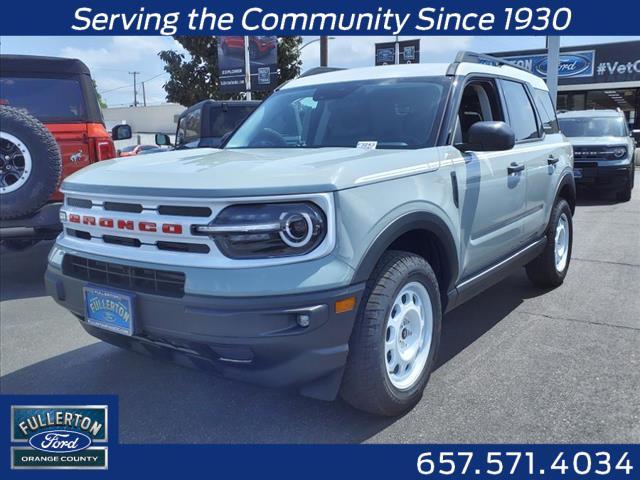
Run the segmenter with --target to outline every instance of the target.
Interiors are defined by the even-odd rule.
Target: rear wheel
[[[543,287],[556,287],[562,284],[567,273],[571,257],[573,232],[572,227],[572,217],[571,210],[566,200],[560,198],[553,207],[547,233],[547,242],[543,251],[540,255],[526,266],[526,271],[529,278],[534,284]]]
[[[442,312],[438,284],[433,270],[422,257],[406,252],[390,251],[384,254],[368,283],[350,343],[350,350],[340,395],[354,407],[376,414],[389,416],[398,415],[411,408],[420,400],[434,364],[440,338]]]

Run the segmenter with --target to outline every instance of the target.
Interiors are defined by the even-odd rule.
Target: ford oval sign
[[[570,77],[577,76],[586,72],[592,68],[592,63],[590,59],[585,56],[579,55],[561,55],[559,64],[558,73],[559,77]],[[546,58],[535,66],[536,73],[542,76],[546,76],[548,67],[548,61]]]
[[[68,453],[80,451],[89,447],[92,442],[91,438],[87,435],[76,431],[66,430],[49,430],[32,435],[28,441],[29,445],[34,448],[41,451],[51,453]]]

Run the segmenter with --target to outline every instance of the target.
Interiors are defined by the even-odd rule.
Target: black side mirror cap
[[[159,146],[171,146],[172,144],[170,138],[167,134],[161,133],[156,133],[155,136],[155,143]]]
[[[123,140],[132,138],[132,130],[130,125],[126,124],[120,124],[113,127],[111,131],[111,136],[113,141],[119,140]]]
[[[504,151],[512,149],[515,144],[515,134],[512,128],[504,122],[500,121],[483,121],[474,123],[469,129],[468,136],[468,143],[465,144],[466,150],[473,151]]]

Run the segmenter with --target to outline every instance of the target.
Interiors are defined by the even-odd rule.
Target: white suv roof
[[[372,79],[421,77],[430,76],[443,76],[448,75],[465,76],[476,73],[509,78],[529,83],[532,87],[546,91],[548,90],[544,80],[525,70],[511,65],[501,60],[478,54],[471,54],[462,51],[458,56],[455,63],[435,63],[391,65],[338,70],[301,77],[285,84],[280,88],[284,89],[329,83],[333,83]],[[473,55],[501,63],[498,65],[491,65],[466,60]]]

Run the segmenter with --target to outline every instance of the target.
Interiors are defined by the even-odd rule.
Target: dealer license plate
[[[85,311],[85,317],[88,324],[125,335],[133,335],[134,331],[134,324],[133,305],[134,295],[102,288],[98,287],[84,287]]]

